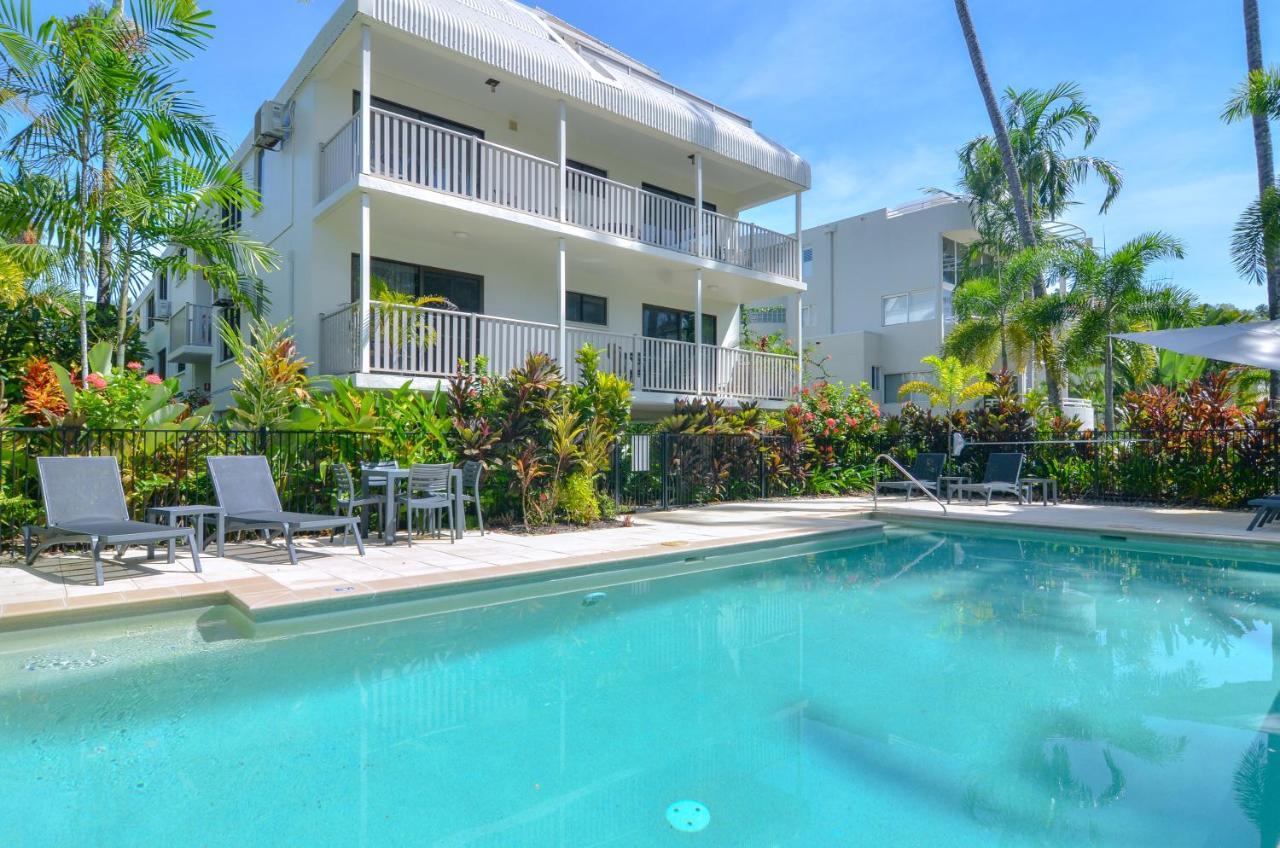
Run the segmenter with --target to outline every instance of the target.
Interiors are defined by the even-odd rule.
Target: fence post
[[[766,449],[767,441],[762,440],[757,459],[758,467],[760,499],[768,498],[768,484],[766,470]]]
[[[669,447],[670,433],[663,433],[660,442],[661,505],[661,509],[665,510],[670,508],[670,473],[669,462],[670,458]]]

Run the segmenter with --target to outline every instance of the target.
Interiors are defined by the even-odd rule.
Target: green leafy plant
[[[239,370],[239,375],[233,380],[231,395],[233,403],[228,412],[238,425],[252,429],[281,427],[291,419],[294,411],[309,400],[307,369],[309,362],[300,356],[286,324],[275,325],[261,318],[251,322],[247,341],[237,328],[224,321],[219,322],[219,333]]]

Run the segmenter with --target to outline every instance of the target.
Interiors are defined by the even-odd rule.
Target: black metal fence
[[[1280,491],[1280,428],[1272,427],[1246,428],[1155,431],[1126,431],[1065,440],[1011,440],[968,443],[959,456],[951,459],[952,470],[981,481],[988,455],[997,452],[1019,452],[1026,456],[1024,475],[1056,479],[1063,497],[1100,502],[1175,505],[1201,505],[1225,508],[1243,507],[1249,499]]]
[[[703,434],[654,433],[625,435],[615,446],[606,483],[620,506],[635,508],[653,507],[666,508],[714,502],[757,499],[786,494],[785,471],[779,467],[777,459],[785,454],[789,438],[753,434]]]
[[[286,509],[327,511],[333,507],[333,490],[326,466],[335,461],[354,463],[382,459],[378,438],[368,433],[207,429],[195,430],[113,430],[9,428],[0,430],[0,546],[20,535],[21,525],[43,521],[36,463],[37,456],[93,455],[117,457],[129,508],[139,519],[151,505],[209,503],[213,497],[205,457],[217,455],[263,454],[268,458]]]

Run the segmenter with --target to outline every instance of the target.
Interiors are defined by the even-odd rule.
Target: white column
[[[802,389],[805,383],[804,368],[803,311],[803,295],[799,292],[796,296],[796,314],[797,386]],[[796,272],[796,278],[803,280],[802,210],[802,193],[798,190],[794,195],[795,210]],[[832,261],[835,261],[833,252]]]
[[[370,346],[371,338],[371,221],[370,198],[367,192],[361,192],[360,234],[360,259],[359,332],[360,367],[361,373],[366,373],[370,370],[371,352]]]
[[[360,153],[361,173],[371,173],[371,79],[372,75],[371,64],[371,28],[367,25],[362,25],[361,34],[361,82],[360,105]]]
[[[803,294],[797,293],[795,298],[796,318],[797,323],[796,327],[797,373],[797,386],[803,389],[805,381],[804,370]]]
[[[801,191],[794,192],[795,218],[796,264],[796,279],[802,279],[803,273],[802,221],[802,206]]]
[[[569,365],[567,345],[567,321],[566,308],[567,290],[566,267],[566,241],[561,237],[558,241],[558,280],[559,314],[558,330],[559,352],[559,362],[563,373],[567,374],[569,370]]]
[[[702,153],[694,153],[695,177],[695,232],[696,236],[695,255],[704,257],[704,229],[705,225],[703,213],[704,193]]]
[[[695,355],[694,359],[695,369],[695,383],[696,393],[700,396],[703,392],[703,324],[702,316],[703,312],[703,275],[700,269],[695,272]]]
[[[558,105],[558,169],[559,173],[557,189],[557,199],[558,217],[560,221],[565,221],[567,213],[566,208],[567,152],[567,122],[566,105],[564,100],[559,100]]]

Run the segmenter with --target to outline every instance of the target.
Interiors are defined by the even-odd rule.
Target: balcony
[[[169,330],[169,349],[168,357],[171,361],[190,363],[209,360],[213,353],[214,329],[214,307],[189,303],[184,305],[171,316]]]
[[[373,108],[371,131],[371,175],[475,200],[550,220],[559,220],[559,164],[473,136]],[[636,187],[572,169],[565,170],[564,222],[589,230],[777,276],[799,279],[796,238]],[[320,148],[320,200],[325,199],[351,181],[360,171],[359,116],[354,116]],[[702,216],[702,239],[698,239],[698,214]]]
[[[445,378],[456,372],[458,362],[484,357],[490,374],[503,374],[523,363],[530,353],[543,352],[555,358],[560,346],[557,325],[473,313],[379,303],[371,304],[369,372],[413,378]],[[566,347],[571,357],[587,343],[601,351],[600,368],[629,380],[634,391],[714,397],[767,402],[783,402],[790,398],[797,379],[797,357],[703,344],[701,358],[694,343],[607,332],[569,328],[566,335]],[[361,370],[358,304],[353,303],[321,316],[320,369],[325,374],[354,374]],[[568,380],[579,378],[578,364],[571,360],[565,369]],[[698,359],[702,368],[701,387],[698,378]]]

